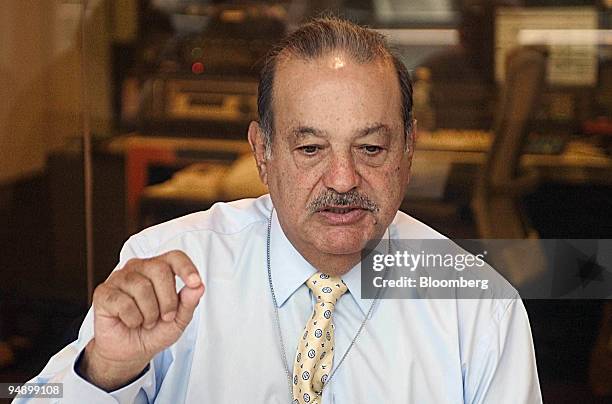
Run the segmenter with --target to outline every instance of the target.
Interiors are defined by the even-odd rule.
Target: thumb
[[[179,294],[179,303],[176,315],[174,320],[177,325],[183,332],[190,322],[193,316],[195,309],[204,293],[204,285],[200,284],[197,288],[191,288],[187,286],[183,287]]]

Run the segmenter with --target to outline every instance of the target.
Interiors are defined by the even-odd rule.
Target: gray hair
[[[410,75],[405,66],[389,46],[384,36],[376,31],[362,27],[348,21],[332,17],[317,18],[303,25],[298,29],[286,37],[270,51],[265,60],[260,75],[257,102],[258,106],[259,124],[263,132],[266,158],[270,157],[273,133],[274,133],[272,100],[274,79],[276,67],[282,57],[295,57],[307,60],[316,59],[336,50],[341,50],[345,52],[355,61],[359,63],[368,63],[378,60],[390,60],[393,64],[399,81],[402,100],[402,115],[408,148],[408,135],[412,133],[413,120],[412,107],[412,84]]]

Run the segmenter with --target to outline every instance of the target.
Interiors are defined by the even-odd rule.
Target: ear
[[[265,144],[263,131],[258,123],[254,121],[252,121],[249,126],[248,133],[248,140],[252,150],[256,163],[261,181],[267,186],[268,185],[267,178],[267,163],[265,149]]]
[[[410,128],[411,129],[410,133],[406,133],[405,143],[405,147],[404,152],[409,155],[407,156],[411,162],[413,156],[416,144],[417,130],[417,120],[414,118],[412,124]]]

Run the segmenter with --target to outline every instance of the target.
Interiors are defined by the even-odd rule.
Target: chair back
[[[503,85],[499,104],[493,127],[494,139],[487,160],[485,170],[488,184],[493,187],[507,187],[512,180],[520,176],[519,171],[520,156],[528,134],[529,122],[538,105],[540,96],[544,89],[547,58],[543,51],[533,47],[519,47],[509,52],[506,59],[505,81]]]
[[[522,218],[517,203],[518,198],[537,187],[538,179],[535,172],[520,172],[519,168],[521,153],[528,134],[529,121],[537,107],[540,96],[545,86],[545,78],[547,58],[543,50],[532,47],[519,47],[508,53],[506,61],[505,81],[503,85],[493,129],[494,139],[483,168],[478,178],[472,204],[479,232],[481,238],[524,238],[530,233]]]

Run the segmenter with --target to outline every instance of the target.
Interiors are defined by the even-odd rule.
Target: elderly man
[[[442,237],[436,232],[398,210],[408,184],[414,141],[411,86],[407,71],[378,33],[337,19],[319,19],[305,25],[282,41],[263,68],[259,91],[259,123],[252,122],[248,134],[262,181],[269,187],[270,196],[224,204],[146,230],[130,238],[122,250],[117,270],[96,289],[93,305],[81,329],[79,339],[54,356],[34,382],[64,382],[62,402],[309,403],[532,403],[541,401],[528,319],[520,298],[414,300],[361,298],[361,252],[370,240]]]

